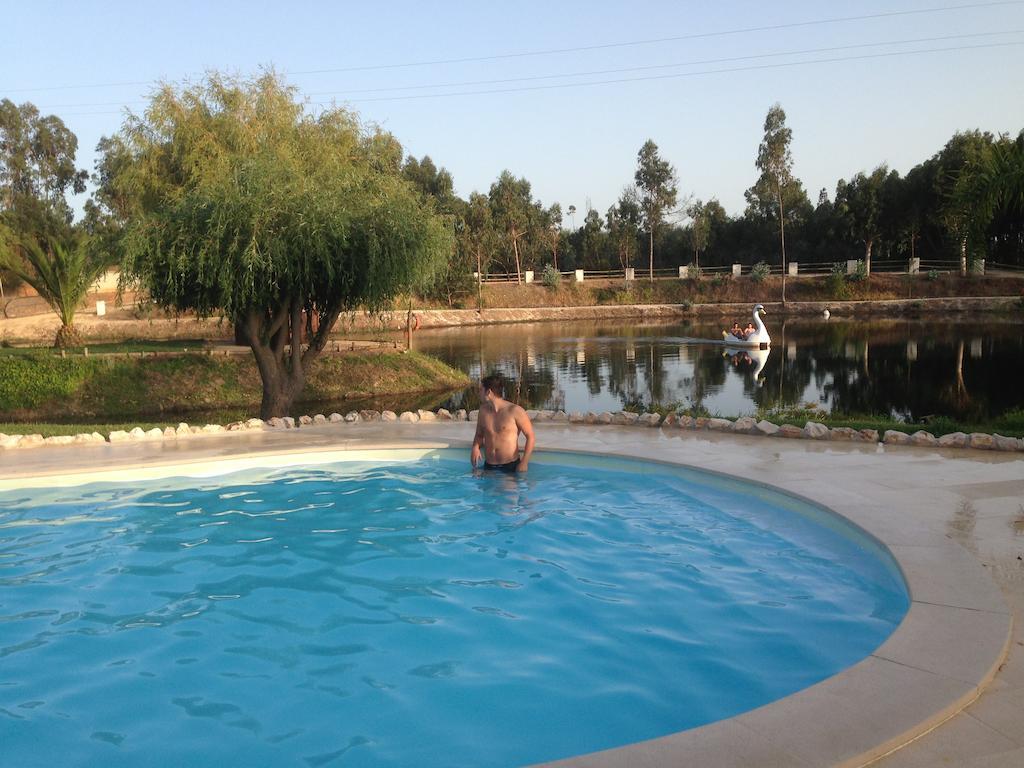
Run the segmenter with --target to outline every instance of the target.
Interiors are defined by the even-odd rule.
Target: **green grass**
[[[213,357],[202,354],[147,358],[99,357],[59,357],[39,352],[9,357],[3,362],[4,375],[0,377],[0,421],[7,423],[33,423],[41,425],[142,425],[138,422],[176,423],[189,414],[197,414],[216,424],[257,414],[262,396],[261,382],[252,356]],[[436,359],[415,352],[373,351],[323,355],[316,361],[294,412],[304,414],[303,403],[362,400],[391,395],[451,390],[469,385],[468,377]]]
[[[995,433],[1010,437],[1024,437],[1024,410],[1020,409],[1008,412],[997,418],[981,421],[962,421],[943,416],[916,423],[904,422],[880,416],[862,415],[835,415],[814,409],[787,409],[760,412],[755,416],[759,419],[765,419],[777,424],[788,423],[801,426],[808,421],[815,421],[831,427],[850,427],[856,429],[875,429],[881,434],[888,430],[900,431],[911,434],[922,429],[937,436],[956,432],[970,432]]]

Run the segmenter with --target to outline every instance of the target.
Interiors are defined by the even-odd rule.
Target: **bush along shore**
[[[877,445],[981,450],[1024,453],[1024,440],[999,434],[955,432],[937,436],[922,429],[911,434],[897,430],[886,430],[881,436],[876,429],[855,429],[851,427],[830,427],[819,422],[809,421],[802,427],[786,423],[778,424],[762,419],[741,417],[734,420],[672,413],[665,416],[655,412],[637,413],[628,411],[592,413],[541,410],[527,412],[534,422],[573,425],[598,425],[703,431],[755,436]],[[402,412],[366,410],[298,417],[278,417],[265,421],[253,418],[224,425],[208,424],[201,427],[184,423],[163,428],[116,430],[106,435],[97,432],[44,437],[40,434],[24,435],[0,435],[0,451],[45,447],[147,441],[180,440],[213,435],[241,434],[269,430],[285,430],[318,427],[340,427],[361,422],[409,424],[476,420],[478,411],[457,410],[454,414],[443,408],[436,411],[424,410]]]

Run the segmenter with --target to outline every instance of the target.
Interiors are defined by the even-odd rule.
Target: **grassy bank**
[[[191,413],[217,412],[250,416],[257,414],[263,390],[252,356],[214,357],[190,354],[172,357],[139,358],[56,357],[46,353],[12,355],[4,361],[4,374],[0,379],[0,431],[24,432],[18,425],[54,426],[62,422],[75,422],[75,431],[85,431],[86,423],[115,428],[122,424],[163,423],[169,417],[184,417]],[[374,351],[326,355],[317,360],[300,400],[295,405],[296,413],[303,412],[303,403],[367,400],[393,395],[447,391],[469,385],[465,375],[434,358],[413,352]]]
[[[578,283],[563,280],[557,288],[549,288],[537,282],[529,285],[503,284],[483,285],[482,300],[485,308],[625,305],[642,304],[702,304],[772,302],[781,300],[782,278],[773,277],[757,282],[746,276],[735,278],[721,276],[698,279],[636,280],[627,287],[622,281],[597,280]],[[827,277],[800,277],[787,280],[786,297],[788,301],[845,301],[941,298],[964,296],[1020,296],[1024,308],[1024,277],[960,276],[947,274],[930,277],[926,275],[878,274],[867,280],[831,282]],[[476,292],[461,297],[460,306],[468,308],[476,308]],[[419,307],[447,308],[448,305],[415,298],[414,303]]]

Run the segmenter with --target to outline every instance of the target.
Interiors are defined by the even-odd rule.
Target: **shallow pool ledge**
[[[818,684],[733,718],[647,741],[549,763],[560,768],[683,766],[861,766],[902,746],[944,722],[972,702],[991,681],[1008,652],[1013,620],[1004,598],[979,561],[950,537],[936,508],[954,498],[947,490],[977,482],[979,468],[986,468],[988,480],[1016,482],[1019,464],[946,458],[927,451],[881,454],[850,447],[809,445],[801,441],[772,443],[729,435],[722,437],[600,427],[582,430],[546,426],[538,431],[543,448],[652,460],[713,471],[742,465],[745,479],[770,485],[835,511],[874,536],[892,552],[908,584],[912,603],[905,619],[885,643],[858,664]],[[108,473],[124,479],[174,474],[215,473],[246,467],[325,460],[333,451],[424,450],[469,445],[473,424],[445,423],[435,425],[316,427],[272,435],[218,437],[174,447],[88,446],[59,462],[27,456],[0,465],[0,488],[61,485],[95,481]],[[211,469],[210,462],[229,462]]]

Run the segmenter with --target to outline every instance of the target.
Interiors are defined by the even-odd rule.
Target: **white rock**
[[[997,433],[992,435],[996,451],[997,450],[1004,451],[1016,451],[1021,450],[1022,441],[1016,438],[1004,436]]]
[[[231,432],[244,431],[246,428],[245,423],[240,421],[236,421],[226,425],[226,431]]]
[[[176,427],[175,432],[179,438],[184,437],[191,435],[191,430],[188,424],[184,423],[181,423]]]
[[[538,415],[539,411],[534,409],[527,409],[526,412],[527,418],[532,421],[536,420]]]
[[[398,418],[400,422],[410,423],[414,423],[419,421],[419,416],[415,413],[409,411],[405,411],[400,414]]]
[[[381,422],[395,422],[399,419],[397,415],[394,411],[386,410],[381,412]]]
[[[606,425],[613,423],[614,417],[612,413],[608,412],[603,412],[597,415],[597,423]]]
[[[203,428],[198,426],[193,425],[188,428],[191,435],[198,435],[203,433]]]
[[[59,435],[57,436],[51,436],[44,438],[44,445],[70,445],[74,443],[74,436],[66,435]]]
[[[910,445],[912,441],[910,435],[898,430],[886,430],[883,435],[882,442],[889,445]]]
[[[549,410],[539,410],[531,419],[532,421],[537,422],[544,422],[551,421],[554,414],[554,412]]]
[[[116,430],[109,433],[109,442],[114,443],[127,441],[131,439],[128,432],[121,430]]]
[[[968,436],[962,432],[954,432],[940,436],[938,441],[940,446],[943,447],[966,448],[968,445]]]
[[[678,421],[678,415],[674,412],[669,412],[662,421],[661,424],[662,427],[673,427],[677,425]]]
[[[351,411],[346,413],[344,417],[345,422],[350,423],[356,423],[361,421],[361,417],[357,411]]]
[[[177,435],[173,427],[167,426],[163,431],[163,435],[164,439],[176,439]]]
[[[968,445],[970,448],[986,450],[995,450],[995,442],[992,435],[985,433],[971,433],[969,436],[969,440]]]
[[[767,420],[759,420],[756,425],[757,432],[763,435],[772,436],[779,432],[779,426]]]
[[[712,431],[731,431],[733,424],[730,420],[721,418],[709,418],[707,422],[707,428]]]
[[[155,427],[145,432],[146,439],[153,440],[162,440],[164,436],[163,430],[159,428]]]
[[[552,422],[567,423],[569,419],[567,414],[563,410],[559,410],[552,413],[551,420]]]
[[[257,418],[250,418],[245,421],[245,425],[247,429],[261,429],[265,426],[265,422],[261,419]]]
[[[599,414],[592,412],[588,412],[584,414],[584,424],[594,424],[598,423]]]
[[[322,414],[316,414],[313,418],[313,423],[319,425],[328,423],[328,420],[326,416]]]
[[[808,421],[805,425],[804,430],[805,436],[810,439],[819,440],[830,440],[830,435],[829,428],[825,425],[818,422]]]
[[[286,429],[292,429],[296,428],[295,418],[288,416],[282,418],[283,424]]]
[[[660,414],[651,412],[642,415],[640,419],[640,423],[652,428],[660,426],[662,420]]]
[[[73,438],[73,444],[78,445],[91,444],[93,441],[92,435],[88,433],[78,433]]]
[[[373,422],[380,421],[380,412],[375,410],[360,410],[359,415],[362,422]]]
[[[575,411],[568,414],[568,421],[571,423],[584,423],[585,419],[584,414],[581,412]]]
[[[344,417],[340,413],[334,412],[329,415],[329,419],[331,423],[336,423],[344,421]]]
[[[832,441],[858,441],[862,440],[862,435],[855,429],[848,427],[835,427],[830,430]]]
[[[448,410],[443,408],[439,408],[436,413],[437,420],[442,421],[452,421],[452,414]]]
[[[139,427],[134,427],[128,432],[130,439],[137,440],[145,440],[147,437],[146,432]]]
[[[106,439],[103,435],[97,432],[91,433],[92,442],[97,443],[105,443]]]
[[[437,420],[436,415],[432,411],[420,409],[415,413],[417,413],[419,422],[433,422]]]
[[[212,424],[206,424],[202,429],[202,433],[214,434],[221,433],[226,431],[222,425]]]
[[[469,415],[466,409],[458,409],[456,412],[454,417],[456,421],[469,421]]]
[[[751,417],[745,416],[739,418],[733,423],[731,428],[733,432],[744,434],[753,434],[757,433],[757,422]]]
[[[298,419],[300,426],[305,426],[313,424],[313,418],[307,415],[301,415]]]
[[[920,430],[913,433],[910,437],[911,443],[916,446],[930,447],[938,445],[938,440],[932,433],[922,430]]]
[[[0,439],[0,449],[13,449],[19,447],[22,437],[21,435],[13,435],[9,436],[5,435]]]
[[[479,411],[475,409],[468,412],[468,421],[473,422],[477,421],[479,412]]]

